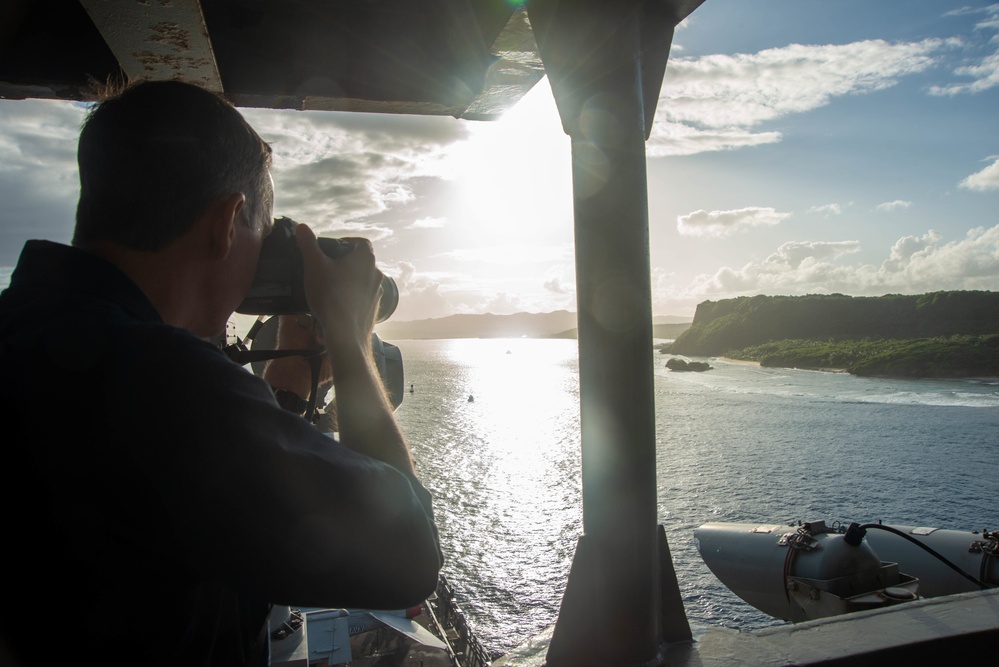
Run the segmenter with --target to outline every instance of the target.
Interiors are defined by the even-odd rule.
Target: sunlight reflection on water
[[[670,373],[655,355],[659,520],[666,529],[688,615],[695,627],[708,624],[747,629],[778,623],[737,599],[707,569],[693,545],[693,528],[710,521],[870,520],[969,529],[996,528],[994,503],[999,477],[994,438],[999,419],[999,386],[985,382],[872,380],[837,374],[761,368],[710,360],[715,369],[706,373]],[[554,623],[581,526],[577,345],[574,340],[470,339],[445,341],[397,341],[405,361],[407,395],[397,415],[411,443],[420,476],[432,491],[447,560],[445,571],[485,648],[498,656]]]
[[[549,625],[557,610],[581,521],[579,478],[579,446],[578,379],[575,341],[495,340],[405,341],[402,345],[408,383],[415,385],[397,414],[411,442],[421,476],[434,493],[442,538],[448,561],[445,569],[472,619],[491,619],[475,625],[486,648],[511,647],[509,628],[520,628],[525,638]]]

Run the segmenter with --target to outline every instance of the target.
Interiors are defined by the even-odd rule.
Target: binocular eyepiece
[[[273,231],[264,240],[253,282],[247,296],[235,311],[243,314],[272,315],[310,312],[305,295],[303,262],[294,234],[295,222],[288,217],[275,218]],[[381,296],[378,306],[376,321],[383,322],[393,314],[398,305],[399,293],[395,280],[383,275]],[[318,243],[323,253],[334,259],[341,257],[352,251],[353,247],[343,240],[334,238],[319,238]]]

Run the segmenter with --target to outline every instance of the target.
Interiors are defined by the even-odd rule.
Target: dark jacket
[[[225,357],[214,345],[164,323],[140,290],[114,266],[81,250],[36,240],[26,245],[9,287],[0,297],[0,414],[4,418],[0,490],[6,515],[5,574],[0,591],[3,639],[26,663],[92,658],[103,664],[222,665],[253,664],[267,647],[259,640],[269,603],[330,607],[400,608],[416,604],[432,592],[441,560],[428,493],[415,478],[385,463],[351,451],[278,406],[268,385]]]

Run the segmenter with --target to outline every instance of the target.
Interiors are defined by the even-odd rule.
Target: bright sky
[[[831,293],[873,295],[959,289],[999,289],[999,3],[932,0],[707,0],[677,31],[647,152],[654,315],[692,315],[697,303],[741,295]],[[449,118],[248,110],[244,114],[275,150],[276,210],[332,236],[361,235],[373,239],[383,269],[401,285],[401,302],[393,320],[423,319],[461,313],[575,310],[569,141],[562,131],[547,81],[543,81],[498,123],[476,123]],[[0,100],[0,286],[5,285],[23,242],[30,237],[69,241],[77,193],[75,142],[84,108],[70,103]]]

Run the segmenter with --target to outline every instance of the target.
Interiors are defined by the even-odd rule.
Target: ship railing
[[[489,667],[491,661],[489,655],[475,635],[455,596],[454,589],[441,573],[434,596],[427,603],[438,632],[453,650],[453,658],[460,667]]]

